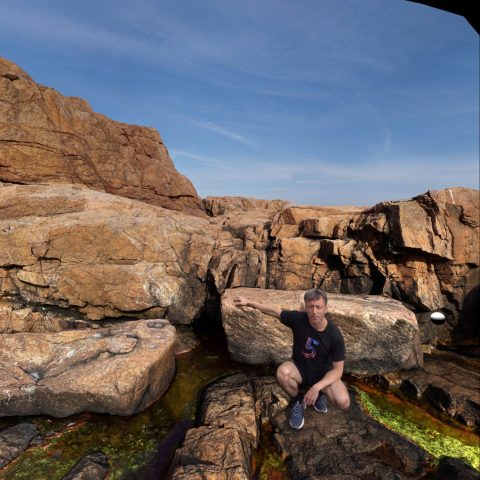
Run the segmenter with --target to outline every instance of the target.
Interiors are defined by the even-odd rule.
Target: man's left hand
[[[313,385],[306,393],[304,397],[304,401],[305,405],[310,406],[312,406],[316,401],[318,397],[320,390],[317,385]]]

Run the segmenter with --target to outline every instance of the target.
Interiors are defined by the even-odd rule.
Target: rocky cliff
[[[117,122],[95,112],[85,100],[75,97],[65,97],[55,90],[35,83],[27,73],[10,61],[0,58],[0,181],[23,184],[44,183],[66,183],[83,185],[93,189],[138,200],[176,210],[183,210],[198,213],[203,211],[202,203],[190,181],[176,170],[161,137],[155,129]]]
[[[460,188],[450,188],[439,191],[432,190],[409,200],[383,202],[370,208],[348,207],[286,206],[270,213],[270,218],[255,222],[244,209],[231,210],[216,217],[232,234],[241,239],[247,256],[250,260],[248,271],[238,270],[231,277],[231,287],[244,286],[284,290],[308,289],[317,286],[331,293],[386,295],[403,302],[418,313],[425,342],[443,342],[461,344],[478,344],[478,325],[475,311],[479,304],[478,290],[479,278],[479,190]],[[439,308],[447,315],[447,323],[433,330],[426,314]]]

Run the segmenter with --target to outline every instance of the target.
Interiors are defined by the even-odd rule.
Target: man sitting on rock
[[[292,360],[283,362],[278,368],[276,376],[280,385],[292,399],[293,405],[290,414],[290,424],[292,428],[301,429],[304,424],[304,408],[310,404],[317,412],[327,413],[327,399],[342,409],[348,409],[351,401],[347,390],[341,379],[343,373],[345,354],[345,348],[343,336],[337,327],[324,317],[327,311],[327,294],[319,289],[311,289],[304,294],[305,311],[294,311],[282,310],[274,306],[250,301],[242,297],[236,297],[234,301],[237,307],[246,306],[258,309],[263,313],[277,317],[285,325],[293,330],[293,351]]]

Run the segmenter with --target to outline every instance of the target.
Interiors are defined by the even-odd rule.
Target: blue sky
[[[408,198],[426,191],[454,186],[479,187],[479,36],[463,17],[403,0],[93,0],[2,0],[0,7],[0,54],[24,68],[37,82],[56,88],[62,93],[87,99],[95,110],[119,121],[155,127],[160,132],[178,170],[191,179],[200,195],[237,195],[271,199],[278,198],[302,204],[331,205],[372,205],[380,201]]]

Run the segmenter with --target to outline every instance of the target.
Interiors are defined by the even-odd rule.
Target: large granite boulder
[[[219,290],[226,285],[235,266],[246,264],[241,248],[242,242],[209,220],[76,186],[64,185],[11,185],[0,188],[0,300],[15,300],[69,309],[68,314],[75,310],[95,320],[105,317],[134,316],[145,318],[166,318],[177,323],[191,323],[205,305],[207,275],[215,276]]]
[[[203,206],[191,182],[176,170],[165,146],[157,131],[151,128],[117,122],[93,111],[85,100],[75,97],[65,97],[55,90],[35,83],[29,75],[10,61],[0,58],[0,159],[0,181],[15,183],[67,183],[84,185],[90,188],[143,201],[175,210],[184,210],[203,215]]]
[[[400,303],[387,297],[358,295],[329,294],[328,309],[328,319],[332,320],[341,330],[345,340],[347,353],[345,368],[346,372],[361,374],[370,374],[395,371],[404,368],[423,365],[418,325],[414,314]],[[250,307],[235,307],[234,298],[240,295],[251,301],[275,305],[282,309],[293,310],[303,309],[303,291],[283,291],[241,288],[226,290],[222,297],[222,319],[228,342],[228,347],[234,359],[252,364],[278,363],[291,357],[292,341],[291,330],[282,324],[275,318]]]
[[[168,387],[175,371],[174,349],[175,345],[175,329],[165,320],[137,320],[95,330],[74,330],[55,333],[21,333],[0,335],[0,416],[47,414],[57,417],[67,416],[83,411],[91,411],[122,415],[129,415],[139,412],[158,399]]]

